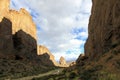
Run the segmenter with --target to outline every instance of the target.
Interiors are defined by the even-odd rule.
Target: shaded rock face
[[[0,23],[0,52],[1,56],[0,57],[3,57],[3,59],[5,55],[6,57],[6,54],[11,53],[12,53],[13,49],[13,45],[12,34],[12,24],[10,20],[4,17]]]
[[[37,56],[37,50],[36,33],[36,27],[32,20],[32,18],[28,12],[24,9],[20,9],[20,11],[19,12],[14,10],[9,10],[9,8],[10,0],[0,0],[0,6],[1,4],[0,11],[0,54],[3,58],[3,56],[5,57],[9,57],[11,55],[17,55],[17,56],[19,55],[25,58],[26,59],[31,59],[32,56]]]
[[[55,60],[53,55],[52,54],[45,46],[39,45],[38,48],[38,55],[41,56],[42,55],[43,56],[44,54],[44,57],[40,57],[42,58],[42,62],[48,63],[49,64],[49,60],[50,60],[51,60],[50,63],[52,61],[54,65],[58,66],[57,62]],[[50,56],[46,58],[45,59],[46,56]],[[49,59],[48,61],[47,59],[48,59]]]
[[[120,44],[120,0],[92,0],[93,4],[92,9],[92,13],[90,19],[88,30],[90,32],[88,32],[89,34],[88,39],[85,45],[85,55],[89,57],[91,58],[89,59],[94,59],[105,53],[106,53],[110,50],[119,46]],[[119,48],[120,50],[120,47]]]
[[[21,60],[23,58],[24,59],[35,60],[35,59],[37,55],[37,43],[35,39],[33,37],[22,30],[20,30],[14,34],[13,37],[13,44],[15,51],[16,49],[16,54],[15,52],[16,56],[21,57]]]
[[[24,9],[20,9],[20,11],[10,10],[9,9],[10,0],[0,0],[0,75],[6,75],[0,77],[0,80],[3,80],[7,78],[8,76],[11,80],[13,77],[17,78],[25,76],[25,75],[28,76],[35,74],[36,74],[50,70],[54,68],[55,68],[55,66],[54,61],[51,60],[55,58],[54,57],[48,50],[47,53],[46,53],[39,55],[37,53],[37,46],[36,27],[32,20],[32,18],[28,12]]]
[[[0,59],[2,58],[6,58],[18,60],[24,60],[36,63],[42,65],[47,65],[52,66],[57,65],[56,61],[54,60],[54,56],[52,55],[48,49],[40,45],[37,51],[37,43],[36,39],[37,39],[36,31],[36,27],[33,21],[31,16],[30,15],[25,9],[21,9],[18,11],[13,10],[9,10],[9,8],[10,0],[0,0],[0,5],[3,5],[0,8]],[[40,52],[37,52],[38,51]]]
[[[85,61],[89,58],[83,54],[80,54],[80,55],[76,61],[77,66],[84,66],[85,65]]]
[[[50,55],[47,53],[43,53],[45,54],[39,55],[39,59],[42,64],[46,66],[50,66],[48,67],[53,66],[57,66],[55,62],[56,61],[54,61],[50,59]]]

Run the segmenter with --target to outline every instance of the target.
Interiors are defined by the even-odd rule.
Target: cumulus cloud
[[[83,47],[83,46],[88,35],[87,32],[88,22],[90,14],[91,6],[91,0],[54,0],[11,0],[11,8],[15,9],[19,10],[18,9],[22,8],[22,7],[27,9],[33,17],[33,19],[35,22],[37,26],[38,32],[37,30],[38,38],[38,44],[46,45],[55,56],[57,61],[61,55],[68,59],[66,60],[72,59],[76,59],[79,55],[79,54],[84,52]]]

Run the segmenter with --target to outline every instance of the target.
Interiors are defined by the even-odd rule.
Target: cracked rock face
[[[89,24],[88,31],[89,34],[88,39],[85,45],[85,55],[89,57],[91,58],[89,59],[93,59],[96,58],[105,53],[114,48],[119,47],[118,49],[120,49],[119,44],[120,46],[120,0],[92,0],[93,3],[91,17],[90,15],[90,20]]]

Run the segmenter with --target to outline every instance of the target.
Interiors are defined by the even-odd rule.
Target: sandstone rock
[[[37,56],[37,44],[36,40],[37,38],[36,31],[36,27],[32,19],[32,18],[28,12],[24,9],[20,9],[20,11],[11,10],[9,9],[10,1],[11,0],[0,0],[0,6],[1,4],[0,11],[0,33],[1,31],[0,36],[0,51],[1,55],[5,55],[3,54],[8,53],[6,56],[9,54],[15,54],[19,55],[19,57],[21,56],[27,59],[31,59],[36,56]]]
[[[11,10],[9,10],[9,12],[7,16],[12,22],[12,34],[14,34],[20,30],[24,31],[25,32],[35,39],[37,39],[36,31],[36,27],[33,21],[31,16],[25,9],[21,8],[19,11]]]
[[[80,54],[80,55],[76,61],[76,65],[78,66],[82,66],[86,63],[85,62],[88,58],[88,57],[84,55],[86,54]]]
[[[37,44],[36,40],[32,37],[30,37],[32,36],[28,34],[22,30],[20,30],[14,34],[13,37],[13,44],[14,42],[13,46],[14,44],[14,49],[18,51],[15,53],[16,55],[23,58],[24,59],[35,60],[35,59],[37,55]]]
[[[3,18],[1,22],[0,23],[0,52],[2,56],[3,58],[3,56],[6,57],[7,57],[8,53],[10,53],[8,54],[12,53],[13,49],[13,44],[12,35],[12,31],[11,27],[12,29],[12,24],[10,20],[6,18]]]
[[[103,54],[108,52],[110,50],[120,45],[120,0],[91,0],[93,1],[92,12],[90,19],[89,25],[88,29],[89,33],[88,39],[85,45],[85,55],[89,57],[90,57],[91,60],[95,59],[96,57],[96,59]],[[120,47],[119,48],[120,50]]]
[[[9,12],[9,6],[10,0],[0,0],[0,7],[1,5],[0,10],[0,21],[1,23],[2,19],[4,16],[5,15]]]
[[[14,34],[20,30],[22,30],[28,34],[30,34],[33,38],[37,39],[36,35],[37,37],[36,32],[36,27],[33,21],[31,16],[26,10],[22,8],[18,11],[12,10],[9,9],[10,1],[11,0],[0,0],[0,6],[1,4],[0,11],[0,20],[1,22],[4,17],[10,20],[12,25],[12,34]]]
[[[53,63],[55,65],[57,65],[56,61],[54,60],[54,56],[52,55],[48,49],[42,46],[39,46],[39,48],[37,48],[37,42],[36,27],[34,23],[30,14],[24,9],[23,8],[18,11],[12,10],[9,9],[10,0],[0,0],[0,5],[3,5],[0,8],[0,21],[1,19],[0,26],[0,54],[2,58],[5,53],[9,53],[6,56],[9,54],[11,55],[13,54],[15,59],[18,60],[27,60],[25,59],[32,61],[38,61],[40,64],[40,61],[45,61],[48,65]],[[41,52],[37,54],[37,51]],[[37,50],[38,49],[40,50]],[[39,55],[41,56],[38,56]]]
[[[39,60],[41,64],[46,66],[46,67],[50,66],[49,67],[57,66],[55,62],[56,61],[54,61],[50,59],[50,55],[47,53],[43,53],[45,54],[39,55]]]
[[[0,58],[9,58],[9,57],[13,55],[11,54],[15,54],[11,51],[13,51],[13,47],[12,32],[12,23],[10,19],[4,16],[8,14],[9,10],[9,5],[10,1],[8,0],[0,0],[0,6],[1,4],[0,11]]]
[[[63,67],[68,67],[68,63],[67,65],[65,58],[61,56],[59,62],[60,66]]]
[[[27,75],[35,74],[38,73],[53,69],[54,68],[56,63],[55,64],[54,56],[50,53],[48,49],[45,50],[47,51],[41,51],[42,54],[38,56],[37,52],[38,50],[37,46],[37,42],[36,27],[32,19],[32,18],[28,12],[24,9],[20,9],[19,11],[11,10],[9,9],[10,1],[11,0],[0,0],[0,36],[0,71],[3,71],[1,72],[0,72],[3,76],[4,75],[5,78],[1,77],[3,78],[1,79],[5,79],[7,77],[12,75],[12,78],[10,77],[8,77],[12,79],[13,77],[14,76],[18,75],[17,78],[20,77],[24,76],[22,75],[19,76],[19,72],[21,74],[27,73]],[[14,73],[14,74],[11,73],[15,72]]]
[[[50,63],[48,62],[50,59],[52,61],[54,65],[58,66],[57,62],[55,61],[54,57],[51,53],[45,46],[39,45],[38,48],[38,55],[43,55],[41,56],[46,55],[47,58],[44,57],[42,59],[43,63],[44,62]],[[46,59],[49,59],[48,61]],[[47,57],[47,56],[48,56],[49,57]]]
[[[69,66],[72,67],[70,66],[75,66],[76,64],[76,62],[71,62]]]

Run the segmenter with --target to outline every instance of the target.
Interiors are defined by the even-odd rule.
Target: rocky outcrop
[[[14,34],[13,37],[13,42],[14,48],[16,52],[15,51],[15,55],[23,58],[24,59],[35,60],[37,56],[37,43],[35,38],[34,40],[33,36],[32,38],[30,34],[28,34],[22,30],[20,30]]]
[[[89,57],[89,59],[93,60],[93,59],[97,58],[96,59],[103,54],[108,52],[108,51],[117,47],[119,47],[118,49],[120,49],[119,45],[120,45],[120,0],[92,0],[93,4],[92,11],[91,15],[88,29],[89,33],[88,39],[85,45],[85,55]]]
[[[13,44],[12,35],[12,31],[11,27],[12,29],[12,25],[11,21],[6,18],[3,18],[1,22],[0,23],[0,59],[2,57],[3,58],[7,55],[11,56],[10,55],[11,52],[12,54],[13,48]]]
[[[3,80],[7,78],[8,76],[12,79],[13,77],[17,78],[20,77],[27,76],[31,75],[36,74],[50,70],[51,70],[57,66],[55,66],[56,64],[54,58],[54,56],[50,53],[48,49],[44,47],[43,48],[39,47],[44,51],[40,51],[40,53],[36,52],[38,51],[37,44],[37,42],[36,27],[32,19],[32,18],[28,12],[24,9],[20,9],[19,11],[11,10],[9,8],[10,0],[0,0],[0,36],[0,75],[6,75],[2,77],[0,77],[0,80]],[[17,77],[16,76],[17,74]]]
[[[34,38],[36,39],[36,35],[37,37],[36,32],[36,27],[33,21],[31,16],[26,10],[22,8],[18,11],[12,10],[9,9],[10,1],[11,0],[0,0],[0,6],[1,4],[0,11],[0,22],[3,18],[4,17],[8,19],[12,22],[12,34],[14,34],[20,30],[22,29],[22,30],[28,34],[29,34]]]
[[[20,9],[20,11],[11,10],[9,9],[10,1],[11,0],[0,0],[0,6],[1,4],[0,11],[0,32],[1,30],[0,37],[0,53],[1,53],[0,55],[6,57],[10,56],[9,54],[13,55],[17,55],[17,56],[19,55],[27,59],[33,59],[30,57],[38,55],[37,54],[37,45],[36,38],[37,40],[36,35],[37,37],[36,32],[36,27],[32,19],[32,18],[28,12],[24,9]]]
[[[32,38],[37,39],[36,31],[36,27],[33,21],[31,16],[25,9],[21,8],[19,11],[11,10],[9,10],[9,12],[7,16],[12,22],[12,34],[14,34],[20,30],[22,30],[28,34],[32,36],[30,37],[34,37]]]
[[[83,66],[85,64],[85,60],[87,60],[89,58],[83,54],[80,54],[80,55],[76,61],[76,65],[79,66]]]
[[[41,56],[42,55],[43,56],[44,54],[44,57],[40,57],[42,58],[42,62],[47,63],[48,64],[52,61],[54,65],[58,66],[57,62],[55,61],[54,57],[51,53],[45,46],[39,45],[38,48],[38,55]],[[47,58],[45,58],[46,56]],[[47,56],[48,56],[49,57],[47,57]],[[48,59],[50,60],[47,60]]]
[[[60,66],[63,67],[68,67],[68,63],[67,65],[65,58],[61,56],[59,62]]]
[[[71,62],[69,66],[71,67],[76,65],[76,62]]]
[[[2,18],[9,12],[9,8],[10,0],[0,0],[0,6],[1,4],[0,11],[0,21],[2,21]]]
[[[11,80],[14,76],[16,78],[20,77],[27,76],[40,73],[43,72],[54,69],[55,68],[57,64],[55,60],[54,61],[54,56],[52,55],[48,49],[43,46],[39,46],[39,49],[37,46],[37,42],[36,27],[32,19],[32,18],[28,12],[24,9],[20,9],[19,11],[11,10],[9,8],[10,0],[0,0],[0,37],[0,75],[6,75],[2,77],[0,77],[0,80],[3,80],[8,78],[8,75]],[[39,53],[37,52],[38,50],[39,52]]]

